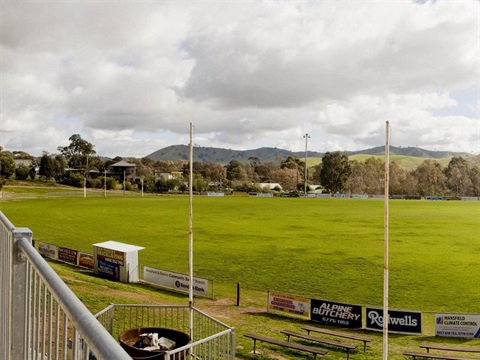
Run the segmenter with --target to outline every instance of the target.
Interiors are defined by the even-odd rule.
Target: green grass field
[[[194,275],[214,280],[216,300],[198,299],[199,303],[215,312],[220,318],[237,329],[238,357],[248,358],[253,343],[240,335],[248,331],[272,335],[272,329],[299,328],[300,321],[259,311],[266,307],[266,293],[269,289],[326,300],[381,307],[383,291],[384,200],[229,197],[222,198],[195,197],[193,214],[194,234]],[[433,312],[480,313],[480,202],[439,202],[390,200],[389,247],[390,278],[389,303],[391,308],[424,311],[424,336],[391,335],[392,359],[402,359],[401,350],[413,347],[422,340],[439,341],[433,337]],[[85,199],[79,196],[5,201],[0,202],[0,209],[16,227],[30,227],[36,240],[90,252],[94,243],[112,240],[146,247],[139,254],[140,265],[188,273],[188,196],[127,196],[103,197],[90,195]],[[64,265],[52,264],[93,312],[108,306],[108,302],[187,301],[184,296],[172,295],[140,285],[119,284],[93,278],[87,273]],[[352,359],[381,359],[381,334],[373,333],[375,343],[367,353],[353,353]],[[234,306],[237,282],[243,287],[241,308]],[[332,348],[326,359],[346,358],[343,351]],[[478,340],[445,339],[444,341],[479,345]],[[296,358],[287,352],[284,358]],[[90,286],[79,286],[86,281]],[[275,337],[282,338],[277,330]],[[217,308],[223,302],[224,308]]]

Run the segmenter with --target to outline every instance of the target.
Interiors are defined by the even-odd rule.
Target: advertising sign
[[[98,247],[97,250],[97,260],[104,261],[113,264],[121,266],[125,266],[125,253],[123,252],[107,248],[102,247]]]
[[[435,329],[436,336],[449,337],[474,338],[480,338],[480,315],[460,314],[436,314],[435,317],[436,320]]]
[[[388,328],[389,332],[408,334],[422,334],[422,313],[418,312],[398,310],[393,310],[389,309],[389,319]],[[383,309],[366,307],[366,329],[383,331]]]
[[[145,266],[144,269],[144,281],[181,291],[189,291],[190,282],[188,275],[157,269]],[[194,277],[193,280],[193,293],[200,294],[198,295],[208,296],[208,280]]]
[[[293,295],[282,293],[269,291],[268,308],[274,310],[281,311],[306,317],[308,318],[310,314],[310,299]]]
[[[71,249],[60,247],[58,249],[58,260],[75,265],[77,265],[77,251]]]
[[[311,320],[319,323],[344,327],[351,328],[362,328],[362,307],[358,305],[354,305],[325,301],[323,300],[311,299]]]
[[[87,268],[93,270],[94,268],[94,259],[93,255],[88,253],[82,252],[78,252],[78,265],[81,267]]]
[[[115,280],[119,280],[120,277],[119,272],[119,266],[111,262],[104,261],[100,260],[98,260],[98,275],[104,278]]]
[[[48,258],[57,259],[57,246],[41,242],[36,242],[38,252],[44,257]]]

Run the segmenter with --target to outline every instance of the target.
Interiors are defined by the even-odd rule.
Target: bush
[[[123,190],[131,191],[133,188],[132,184],[130,182],[126,181],[125,184],[125,189]]]
[[[117,183],[115,179],[110,177],[107,177],[106,180],[106,186],[107,190],[115,190],[117,187]],[[102,185],[103,187],[103,182],[104,180],[102,178]]]
[[[65,173],[61,180],[61,183],[67,185],[76,187],[80,188],[84,186],[84,176],[78,173],[72,172],[71,173],[70,171]]]
[[[30,170],[28,167],[24,165],[20,165],[19,167],[15,169],[15,178],[18,180],[25,180],[28,178]]]
[[[247,182],[243,182],[245,183],[237,184],[234,188],[235,191],[248,193],[253,192],[262,192],[262,190],[258,184],[251,183]]]
[[[87,187],[89,187],[99,189],[103,188],[103,180],[99,179],[92,179],[88,181],[87,182]]]

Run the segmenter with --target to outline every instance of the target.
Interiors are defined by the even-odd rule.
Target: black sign
[[[422,312],[417,312],[398,310],[389,310],[389,319],[388,328],[389,332],[403,333],[408,334],[422,334]],[[373,308],[366,307],[366,328],[372,330],[383,330],[383,309]]]
[[[362,306],[332,302],[314,299],[311,299],[310,316],[311,320],[317,322],[324,324],[352,328],[362,328]]]
[[[71,249],[60,247],[58,249],[58,260],[59,260],[72,264],[77,265],[77,251]]]

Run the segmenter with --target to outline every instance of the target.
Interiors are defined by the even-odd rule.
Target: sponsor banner
[[[119,266],[113,263],[100,260],[98,260],[98,273],[101,277],[114,280],[119,280]]]
[[[314,299],[311,299],[311,320],[317,322],[324,324],[352,328],[362,328],[362,307],[358,305],[345,304]]]
[[[368,195],[366,194],[353,194],[352,193],[351,198],[358,199],[367,199],[368,197]]]
[[[71,249],[60,247],[58,249],[58,260],[75,265],[77,265],[77,251]]]
[[[207,196],[212,197],[224,197],[225,194],[222,192],[207,192]]]
[[[436,322],[435,327],[435,332],[436,336],[449,337],[474,338],[480,338],[480,315],[462,314],[436,314],[435,317]]]
[[[116,265],[123,266],[125,265],[125,254],[124,252],[118,251],[112,249],[100,247],[97,247],[97,260],[102,261],[108,262]]]
[[[389,310],[389,319],[388,328],[389,332],[408,334],[422,334],[422,313],[420,312],[397,310]],[[366,329],[373,330],[383,330],[383,309],[366,307]]]
[[[293,295],[282,293],[269,291],[268,305],[269,309],[285,312],[302,316],[308,318],[310,314],[310,299]]]
[[[273,194],[271,193],[258,193],[257,192],[256,197],[273,197]]]
[[[44,257],[48,258],[57,259],[57,246],[41,242],[36,242],[38,252]]]
[[[153,268],[145,266],[144,269],[144,281],[156,284],[161,286],[170,288],[181,291],[188,292],[190,284],[189,277],[188,275]],[[193,280],[193,293],[205,296],[208,296],[208,280],[194,277]]]
[[[87,268],[93,270],[94,268],[94,259],[93,254],[86,253],[82,252],[78,252],[78,265],[81,267]]]

